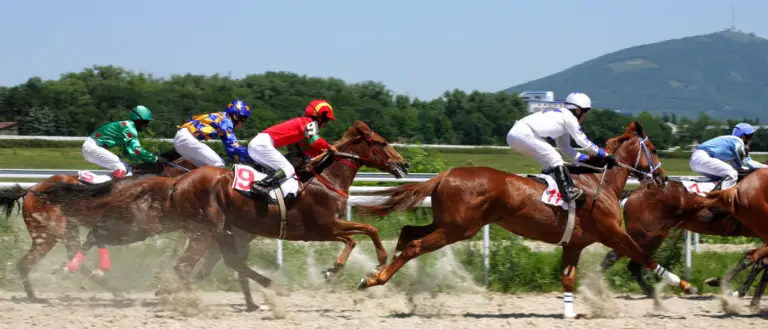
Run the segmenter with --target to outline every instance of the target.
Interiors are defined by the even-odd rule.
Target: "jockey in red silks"
[[[327,150],[335,152],[335,148],[319,135],[320,128],[324,127],[329,121],[334,121],[333,108],[326,100],[312,100],[305,110],[305,116],[294,118],[272,126],[257,134],[248,145],[248,153],[255,162],[275,171],[263,179],[254,183],[251,188],[251,192],[264,196],[268,196],[269,188],[274,186],[284,179],[292,177],[296,173],[291,163],[276,149],[293,144],[297,144],[302,154],[309,156],[316,156]],[[291,192],[286,198],[296,197]]]

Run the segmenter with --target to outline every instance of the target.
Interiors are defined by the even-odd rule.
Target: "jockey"
[[[128,121],[119,121],[106,124],[100,127],[87,138],[82,147],[83,156],[88,161],[106,169],[113,171],[111,175],[113,179],[119,179],[128,175],[131,166],[107,149],[117,146],[122,147],[122,153],[131,160],[152,163],[166,164],[168,160],[157,156],[142,148],[139,142],[138,133],[147,127],[152,118],[152,113],[147,107],[140,105],[132,109]]]
[[[507,135],[507,143],[513,149],[531,157],[542,165],[544,173],[554,170],[556,182],[565,203],[580,197],[583,191],[575,187],[561,156],[545,139],[555,141],[557,146],[568,158],[583,162],[590,158],[586,155],[575,151],[570,144],[570,137],[574,138],[579,145],[589,153],[607,161],[609,168],[613,167],[617,161],[615,157],[591,142],[583,132],[580,126],[591,107],[591,99],[585,94],[576,92],[568,95],[565,101],[565,108],[551,108],[531,114],[515,122]]]
[[[225,111],[199,115],[190,118],[187,122],[180,126],[173,141],[175,148],[180,155],[190,160],[198,167],[206,166],[225,167],[225,162],[215,151],[200,141],[218,138],[223,142],[226,153],[231,160],[239,162],[253,162],[244,146],[239,145],[238,140],[234,132],[250,117],[250,108],[244,101],[236,100],[228,104]]]
[[[268,188],[274,185],[281,180],[294,175],[296,171],[290,163],[277,149],[292,144],[297,144],[302,154],[309,156],[316,156],[326,150],[336,152],[336,148],[320,137],[319,131],[327,122],[336,120],[331,106],[326,100],[312,100],[305,110],[305,116],[294,118],[270,127],[255,136],[248,145],[248,152],[254,161],[266,167],[275,171],[260,181],[254,183],[250,191],[262,195],[268,195]]]
[[[727,189],[735,185],[738,180],[738,170],[745,166],[751,171],[766,167],[766,166],[758,162],[752,160],[749,154],[749,148],[756,129],[747,123],[739,123],[733,129],[731,135],[724,135],[709,140],[697,146],[691,156],[689,164],[691,169],[695,172],[713,178],[722,179],[713,190],[723,189]]]

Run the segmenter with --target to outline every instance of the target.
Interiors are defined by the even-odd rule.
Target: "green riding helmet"
[[[133,121],[140,120],[152,121],[152,112],[146,107],[142,105],[139,105],[132,109],[130,114],[129,115],[129,119]]]

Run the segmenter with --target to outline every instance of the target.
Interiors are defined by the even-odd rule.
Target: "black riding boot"
[[[282,169],[278,169],[260,181],[254,182],[251,187],[251,193],[264,196],[268,196],[271,188],[279,185],[279,181],[287,177],[285,173]]]
[[[557,166],[554,168],[555,178],[556,182],[559,189],[564,202],[567,203],[578,198],[582,195],[582,190],[574,186],[574,184],[565,166]]]

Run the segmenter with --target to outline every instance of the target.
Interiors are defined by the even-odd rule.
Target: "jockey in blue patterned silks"
[[[721,179],[715,190],[720,189],[726,189],[735,185],[738,179],[738,170],[742,170],[747,169],[751,171],[766,167],[766,165],[752,160],[749,154],[749,148],[756,129],[752,126],[746,123],[740,123],[734,127],[731,135],[720,136],[709,140],[697,146],[691,156],[689,164],[693,171],[714,179]]]
[[[174,139],[174,147],[180,155],[189,160],[199,167],[208,166],[225,167],[225,162],[215,151],[201,141],[218,138],[223,142],[226,153],[231,160],[240,162],[253,163],[246,148],[240,145],[234,131],[240,127],[250,116],[250,108],[244,101],[236,100],[229,104],[224,112],[218,112],[194,116],[180,126]]]

